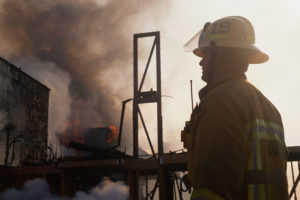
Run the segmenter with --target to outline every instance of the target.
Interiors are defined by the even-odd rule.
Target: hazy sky
[[[170,3],[171,8],[167,10],[160,22],[158,28],[161,32],[162,76],[162,85],[164,94],[175,98],[163,98],[163,115],[164,123],[165,143],[170,145],[172,150],[179,149],[182,147],[180,142],[180,131],[191,113],[190,86],[190,80],[193,80],[194,86],[194,99],[198,101],[197,93],[199,89],[205,85],[201,80],[201,69],[198,64],[200,60],[190,52],[185,52],[182,47],[189,39],[201,29],[204,23],[208,21],[212,22],[217,19],[222,17],[236,15],[244,16],[250,20],[255,28],[256,36],[256,46],[269,55],[269,61],[263,64],[255,65],[250,65],[247,75],[249,81],[262,91],[266,97],[270,99],[280,112],[282,116],[286,135],[286,142],[288,146],[300,145],[300,139],[298,127],[299,121],[298,114],[300,111],[300,96],[298,92],[300,89],[300,70],[297,58],[300,56],[300,52],[298,52],[300,41],[297,36],[300,36],[300,2],[296,0],[256,0],[246,1],[236,0],[220,1],[216,0],[204,1],[197,0],[183,1],[174,1]],[[151,24],[146,25],[139,31],[154,31],[156,27]]]

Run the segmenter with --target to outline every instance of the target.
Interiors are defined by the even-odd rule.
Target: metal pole
[[[121,138],[123,125],[125,110],[126,106],[126,103],[132,100],[133,99],[128,99],[122,102],[122,109],[120,122],[119,131],[118,142],[117,146],[120,146],[121,142]]]
[[[134,90],[133,109],[133,157],[134,159],[138,159],[138,38],[135,34],[134,36]]]
[[[133,171],[129,170],[127,176],[128,174],[128,180],[130,188],[130,200],[138,200],[139,198],[139,189],[138,191],[139,185],[138,180],[139,176],[138,171]]]
[[[164,152],[163,147],[163,135],[162,118],[161,99],[161,67],[160,48],[160,34],[158,31],[156,34],[156,55],[157,73],[157,119],[158,137],[158,153],[160,157],[163,153]]]
[[[146,198],[144,199],[148,200],[148,172],[146,169],[145,174],[146,188]]]

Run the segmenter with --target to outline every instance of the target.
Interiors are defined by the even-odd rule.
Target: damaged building
[[[2,58],[0,58],[0,128],[0,165],[18,166],[22,163],[39,163],[45,161],[47,157],[48,119],[48,114],[49,90],[47,87],[31,77],[20,69]]]

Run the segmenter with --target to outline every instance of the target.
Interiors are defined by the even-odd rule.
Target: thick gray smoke
[[[37,58],[42,61],[52,62],[70,74],[72,78],[71,88],[71,92],[73,99],[72,112],[72,116],[76,116],[81,118],[84,124],[99,122],[106,124],[116,121],[111,113],[117,113],[114,106],[116,96],[110,89],[109,84],[113,84],[118,75],[122,75],[118,71],[130,66],[126,61],[132,57],[130,47],[131,41],[126,39],[127,28],[129,24],[128,18],[138,10],[132,1],[108,1],[102,6],[94,0],[75,1],[55,0],[43,0],[43,2],[32,0],[27,1],[23,3],[17,0],[8,0],[2,6],[2,11],[0,20],[0,24],[2,35],[8,42],[7,46],[10,51],[9,59],[16,59],[26,56]],[[106,77],[105,71],[114,68],[116,77]],[[2,53],[7,49],[2,47]]]
[[[120,182],[113,182],[106,178],[96,186],[87,193],[81,191],[76,193],[74,198],[63,197],[59,197],[52,194],[49,187],[48,183],[44,179],[36,178],[38,179],[26,182],[21,191],[15,188],[10,189],[4,192],[4,193],[0,198],[2,200],[109,200],[126,200],[129,196],[129,191],[128,186]]]
[[[65,79],[70,80],[69,90],[71,95],[71,104],[70,113],[62,114],[81,119],[82,127],[108,126],[112,124],[118,125],[119,121],[121,101],[132,96],[132,34],[137,30],[144,31],[134,28],[138,26],[145,27],[146,23],[153,24],[167,4],[160,1],[116,0],[44,0],[40,1],[32,0],[21,1],[17,0],[6,0],[1,3],[0,14],[0,55],[12,62],[17,63],[25,57],[30,58],[41,63],[50,63],[58,69],[54,74],[67,74]],[[53,119],[60,119],[61,112],[55,113]],[[66,113],[68,105],[61,104],[57,106],[65,107]],[[62,100],[62,102],[69,102],[69,100]]]

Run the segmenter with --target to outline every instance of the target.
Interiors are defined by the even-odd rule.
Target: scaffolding
[[[44,178],[49,184],[52,191],[58,194],[71,196],[75,194],[78,181],[87,182],[92,182],[95,177],[111,173],[120,173],[124,174],[124,182],[133,188],[135,183],[133,174],[137,173],[141,177],[145,177],[146,185],[146,191],[149,191],[143,199],[152,199],[155,188],[148,188],[147,180],[149,176],[156,175],[161,176],[166,170],[173,173],[187,170],[186,161],[187,160],[186,153],[179,153],[177,154],[163,154],[160,158],[140,159],[118,159],[96,160],[78,160],[68,161],[62,160],[49,164],[34,166],[12,167],[2,167],[0,171],[0,190],[2,191],[7,188],[12,187],[16,187],[20,188],[27,181],[39,177]],[[290,186],[290,199],[295,198],[293,199],[297,200],[296,190],[300,179],[299,169],[300,153],[300,146],[288,147],[289,154],[288,161],[291,167],[293,163],[297,163],[298,170],[297,177],[294,171],[293,180]],[[174,199],[176,193],[182,198],[182,192],[179,187],[173,187],[177,190],[173,190],[174,196],[170,199]],[[130,199],[135,200],[139,199],[134,190],[130,190]],[[161,195],[167,195],[170,191],[164,190],[166,191],[160,191],[159,199],[163,199]],[[175,181],[175,186],[177,185],[176,181],[176,177],[172,176],[172,180]],[[159,184],[164,184],[163,180],[159,178]],[[294,167],[290,168],[294,170]]]

